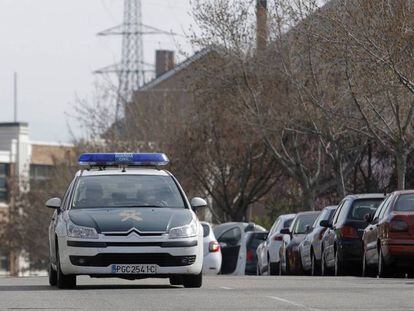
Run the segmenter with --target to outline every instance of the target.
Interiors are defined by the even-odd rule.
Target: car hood
[[[171,228],[184,225],[189,224],[193,218],[193,214],[190,210],[182,208],[96,208],[89,209],[73,209],[68,212],[68,216],[73,223],[80,226],[91,227],[95,228],[99,233],[112,232],[127,232],[134,229],[142,233],[149,232],[166,232]]]

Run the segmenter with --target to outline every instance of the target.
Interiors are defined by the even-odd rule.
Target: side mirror
[[[364,215],[364,218],[365,222],[370,223],[373,221],[373,213],[368,213]]]
[[[203,199],[199,197],[196,197],[192,198],[190,203],[192,208],[194,212],[196,212],[200,209],[206,207],[207,207],[207,202]]]
[[[46,207],[54,209],[59,209],[61,206],[61,199],[59,198],[53,198],[49,199],[46,203]]]
[[[286,235],[284,234],[290,234],[290,232],[289,228],[284,228],[280,230],[280,234]]]
[[[326,228],[330,228],[331,226],[329,221],[327,220],[323,220],[321,221],[320,221],[319,225],[322,227]]]

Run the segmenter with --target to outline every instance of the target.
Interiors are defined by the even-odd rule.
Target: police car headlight
[[[97,233],[96,229],[87,227],[80,226],[76,225],[69,221],[67,223],[67,233],[68,237],[76,238],[93,239],[98,239],[99,237],[98,233]]]
[[[183,226],[172,228],[169,231],[169,238],[173,239],[174,238],[182,238],[193,237],[197,235],[197,222],[193,219],[190,224]]]

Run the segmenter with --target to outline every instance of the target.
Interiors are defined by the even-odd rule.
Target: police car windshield
[[[128,207],[158,207],[185,208],[185,204],[178,188],[173,179],[169,176],[135,175],[102,175],[100,176],[84,176],[79,178],[75,192],[72,208],[77,209],[77,208]]]

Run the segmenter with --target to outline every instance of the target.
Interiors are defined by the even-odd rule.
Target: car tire
[[[321,275],[321,271],[320,267],[317,262],[315,255],[314,255],[312,251],[311,256],[311,276],[319,276]]]
[[[291,273],[289,265],[289,259],[288,255],[286,255],[285,262],[285,268],[286,266],[285,270],[285,274],[283,275],[290,275]]]
[[[380,248],[378,256],[378,277],[381,278],[388,278],[392,276],[392,274],[391,267],[388,267],[385,263],[383,253],[381,247]]]
[[[326,262],[325,250],[322,251],[321,260],[321,275],[324,276],[330,276],[331,274],[331,270],[327,267]]]
[[[280,266],[279,263],[273,263],[269,261],[268,266],[268,274],[273,276],[278,275],[279,275]]]
[[[197,275],[184,275],[183,278],[183,284],[185,288],[200,288],[202,285],[202,274],[201,272]]]
[[[60,260],[59,251],[57,247],[56,254],[57,252],[56,257],[57,261],[56,264],[57,268],[56,275],[57,275],[56,284],[59,289],[68,289],[75,288],[76,286],[76,275],[65,275],[61,270]]]
[[[49,285],[52,286],[56,286],[57,284],[57,273],[53,268],[51,264],[50,263],[48,269],[48,273]]]
[[[366,254],[365,251],[363,255],[362,270],[362,277],[376,277],[376,276],[375,272],[373,268],[367,264],[366,258]]]
[[[170,285],[175,286],[179,285],[183,285],[183,277],[180,275],[174,275],[169,278]]]
[[[335,276],[344,276],[345,274],[345,272],[344,263],[340,260],[339,255],[337,250],[335,253],[335,265],[334,272]]]

